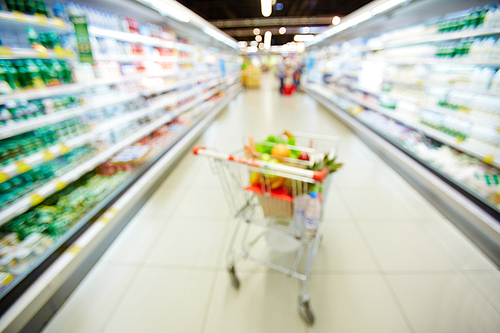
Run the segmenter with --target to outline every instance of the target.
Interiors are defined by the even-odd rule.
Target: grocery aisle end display
[[[183,7],[183,14],[192,16],[193,23],[180,23],[170,18],[165,18],[159,10],[137,3],[130,4],[108,3],[88,6],[85,1],[64,3],[48,1],[6,1],[0,11],[0,266],[1,330],[18,331],[26,325],[40,325],[39,319],[32,321],[57,289],[69,281],[82,278],[88,265],[69,266],[52,281],[43,279],[45,269],[49,275],[66,266],[52,267],[51,263],[66,259],[68,253],[82,262],[96,260],[95,251],[103,251],[104,238],[94,226],[116,215],[115,203],[127,196],[133,185],[155,170],[151,177],[161,178],[192,141],[240,90],[236,43],[228,37],[215,39],[216,28]],[[94,250],[82,251],[79,238],[95,238]],[[151,193],[155,183],[148,183],[143,194]],[[95,234],[88,236],[88,230],[94,230]],[[124,217],[119,226],[129,221]],[[106,229],[106,234],[119,232]],[[164,22],[162,26],[148,22]]]

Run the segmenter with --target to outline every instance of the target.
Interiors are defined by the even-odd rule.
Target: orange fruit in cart
[[[271,151],[271,155],[275,157],[283,157],[285,158],[290,156],[290,150],[283,144],[278,144],[274,146]]]

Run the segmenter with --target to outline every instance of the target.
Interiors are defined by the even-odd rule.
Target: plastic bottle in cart
[[[308,200],[305,212],[305,234],[308,236],[312,236],[316,235],[319,222],[320,212],[321,214],[321,208],[319,200],[318,193],[316,192],[311,192],[309,200]]]
[[[310,197],[306,194],[302,195],[294,196],[293,202],[294,206],[294,210],[293,231],[296,237],[301,237],[303,230],[304,230],[305,212],[309,198]]]

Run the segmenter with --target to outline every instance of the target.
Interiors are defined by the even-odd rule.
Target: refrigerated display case
[[[380,1],[375,1],[346,17],[340,25],[321,35],[307,47],[309,70],[307,74],[306,90],[352,127],[356,127],[358,134],[381,154],[395,147],[419,165],[404,162],[391,151],[389,160],[405,173],[411,173],[412,182],[446,213],[455,220],[461,220],[458,224],[499,263],[500,243],[500,109],[500,7],[490,1],[478,1],[473,3],[466,1]],[[414,171],[423,166],[426,172]],[[431,178],[434,185],[426,184]],[[445,195],[443,188],[449,189]]]
[[[62,287],[72,284],[85,273],[85,266],[93,262],[153,190],[155,186],[229,101],[241,90],[237,42],[176,2],[100,1],[83,0],[78,2],[28,1],[6,1],[0,12],[0,316],[0,330],[17,331],[37,323],[33,320]],[[122,202],[119,215],[117,205]]]

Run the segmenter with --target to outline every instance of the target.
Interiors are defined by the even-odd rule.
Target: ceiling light
[[[246,52],[249,53],[254,53],[258,51],[257,46],[249,46],[251,47],[247,47]]]
[[[278,10],[282,10],[283,8],[283,4],[281,3],[277,3],[276,6],[277,11]]]
[[[283,35],[284,34],[286,33],[286,28],[285,27],[281,27],[280,29],[279,27],[279,34]]]
[[[341,18],[338,16],[334,16],[332,19],[332,23],[333,25],[337,25],[341,22]]]
[[[260,35],[256,35],[258,36],[255,36],[255,40],[258,42],[261,42],[262,41],[262,37]]]
[[[261,0],[261,10],[262,14],[264,17],[268,17],[271,15],[272,11],[272,0]]]
[[[259,35],[260,33],[260,29],[258,28],[257,28],[253,29],[254,36],[255,35]]]
[[[263,50],[265,47],[264,43],[260,43],[259,45],[259,49]]]
[[[250,46],[255,46],[255,48],[258,44],[258,42],[256,41],[251,41],[250,44]]]
[[[314,39],[314,35],[310,34],[308,35],[295,35],[294,37],[294,41],[298,42],[302,42],[311,41]]]
[[[306,34],[310,32],[310,28],[308,27],[304,27],[301,29],[301,33],[306,33]]]
[[[242,48],[246,48],[247,46],[247,42],[245,41],[242,41],[238,42],[239,47]]]
[[[264,37],[264,41],[265,49],[270,49],[271,43],[272,34],[271,31],[266,31]]]

